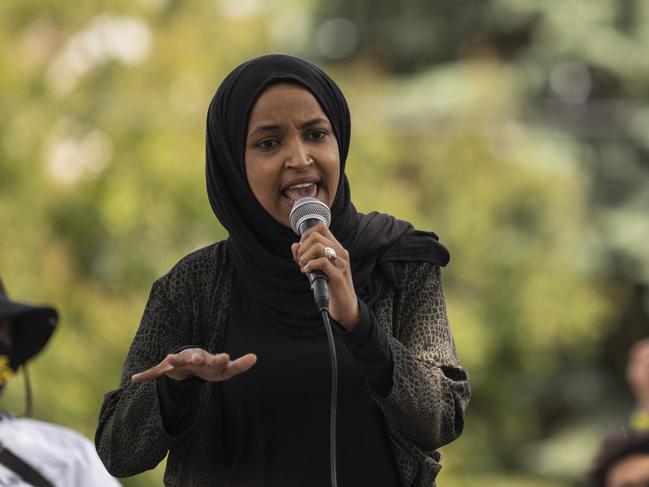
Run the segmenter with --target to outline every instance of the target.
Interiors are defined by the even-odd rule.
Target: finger
[[[325,238],[330,240],[339,245],[341,245],[340,244],[331,231],[331,230],[328,226],[324,225],[323,224],[323,228],[318,233],[322,235]]]
[[[337,258],[334,262],[325,257],[322,257],[308,261],[302,268],[302,273],[308,273],[315,270],[320,270],[326,274],[328,278],[334,282],[343,277],[343,272],[348,264],[341,258]]]
[[[294,261],[299,264],[298,251],[300,244],[298,243],[293,243],[291,246],[291,250]]]
[[[222,380],[227,380],[250,369],[257,361],[257,356],[254,354],[248,354],[228,363],[224,369],[222,375]]]
[[[201,354],[191,349],[187,349],[175,354],[170,354],[167,358],[168,363],[169,363],[175,367],[179,367],[186,366],[192,364],[192,360],[200,360],[197,357]]]
[[[217,354],[212,356],[207,364],[208,365],[214,368],[223,368],[229,363],[230,359],[229,355],[226,353]]]
[[[205,364],[207,360],[208,357],[205,356],[208,354],[202,353],[193,353],[188,357],[187,361],[188,365],[200,366]]]
[[[345,248],[340,245],[337,241],[329,239],[319,234],[306,241],[301,243],[297,253],[298,257],[298,263],[302,266],[307,262],[305,261],[315,258],[324,256],[326,247],[330,247],[335,251],[336,257],[341,257],[346,260],[349,260],[349,255]]]
[[[312,234],[314,233],[318,233],[322,232],[325,227],[326,229],[326,225],[323,224],[325,223],[318,223],[318,224],[305,230],[301,235],[300,242],[302,242]]]
[[[316,232],[312,232],[307,236],[303,236],[300,242],[300,250],[308,248],[313,245],[319,242],[325,245],[329,245],[331,246],[336,245],[340,245],[336,240],[328,237],[320,233]]]
[[[308,229],[301,235],[300,242],[303,242],[310,238],[313,238],[318,235],[338,243],[338,242],[327,226],[323,223],[320,223]]]
[[[317,250],[316,253],[317,257],[324,256],[324,248],[329,247],[333,248],[337,257],[341,257],[349,262],[349,254],[345,248],[334,238],[328,238],[320,234],[311,234],[311,235],[308,239],[300,243],[300,246],[297,253],[299,261],[304,265],[305,261],[305,255],[310,254],[313,250],[314,246]],[[307,257],[313,258],[312,254]]]
[[[132,375],[131,380],[135,383],[139,383],[154,379],[161,376],[175,368],[174,366],[168,363],[165,358],[163,362],[142,372]]]
[[[315,242],[311,245],[305,246],[305,248],[298,257],[298,266],[302,267],[311,260],[325,256],[325,247],[327,246],[319,242]]]
[[[204,356],[209,353],[204,350],[200,348],[187,348],[177,353],[169,354],[166,359],[167,362],[177,367],[185,366],[194,363],[202,363],[201,360],[205,360],[197,357]]]

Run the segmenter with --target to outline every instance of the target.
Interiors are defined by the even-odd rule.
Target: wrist
[[[357,298],[354,307],[354,311],[348,317],[343,320],[337,320],[340,325],[348,332],[350,332],[354,330],[358,324],[360,315],[358,300]]]
[[[166,377],[171,380],[178,382],[184,381],[189,378],[194,377],[196,377],[187,372],[170,371],[165,374],[165,378]]]

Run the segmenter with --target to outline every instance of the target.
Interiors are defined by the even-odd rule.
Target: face
[[[280,223],[290,227],[289,214],[295,201],[306,196],[314,197],[331,207],[337,190],[340,167],[338,144],[330,123],[314,96],[306,89],[294,84],[276,84],[264,91],[253,106],[248,127],[245,154],[245,166],[248,183],[254,195],[267,212]]]
[[[617,463],[611,468],[607,476],[607,487],[647,487],[649,484],[649,454],[636,454]]]

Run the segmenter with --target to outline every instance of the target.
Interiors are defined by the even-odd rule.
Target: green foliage
[[[385,2],[338,2],[318,10],[309,2],[183,2],[176,0],[111,1],[103,4],[5,0],[0,6],[0,273],[12,298],[56,304],[61,313],[61,326],[31,369],[38,418],[63,424],[92,437],[103,394],[117,386],[120,370],[152,283],[187,252],[227,236],[212,213],[204,190],[204,136],[206,108],[220,80],[238,63],[255,55],[275,51],[309,54],[308,32],[316,32],[325,13],[353,19],[360,31],[355,61],[328,67],[352,104],[353,136],[348,168],[354,202],[361,211],[382,210],[438,233],[453,255],[444,275],[448,309],[460,357],[472,376],[473,394],[463,438],[446,448],[440,486],[484,485],[546,487],[562,486],[582,473],[595,445],[599,427],[628,407],[628,398],[606,393],[609,377],[602,361],[602,345],[619,316],[615,305],[626,302],[626,288],[607,279],[612,250],[645,264],[646,152],[645,113],[638,109],[624,124],[614,117],[606,128],[621,136],[590,137],[600,127],[574,115],[584,106],[564,100],[555,111],[546,111],[543,99],[553,104],[579,81],[581,65],[559,63],[579,59],[598,84],[598,70],[615,73],[617,93],[644,97],[647,65],[636,46],[646,37],[644,24],[634,19],[647,13],[641,2],[564,3],[493,0],[486,2],[403,3],[397,13]],[[21,413],[23,397],[18,377],[2,399],[3,406]],[[163,466],[123,482],[130,486],[160,485]],[[631,265],[625,278],[646,276],[643,265]],[[638,15],[622,16],[625,7],[637,9]],[[548,468],[560,454],[559,468]]]

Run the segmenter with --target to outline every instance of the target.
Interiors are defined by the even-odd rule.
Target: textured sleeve
[[[392,362],[387,335],[376,325],[376,321],[373,311],[359,298],[359,322],[352,332],[343,332],[342,337],[348,348],[352,353],[370,386],[381,396],[386,396],[392,387]]]
[[[462,433],[464,422],[464,413],[470,397],[469,377],[458,361],[454,341],[449,328],[439,266],[427,263],[408,264],[407,278],[403,289],[396,294],[392,317],[381,317],[392,322],[392,335],[388,335],[393,362],[393,377],[392,388],[384,398],[375,392],[375,397],[388,422],[419,448],[425,451],[431,451],[456,439]]]
[[[165,279],[164,277],[154,284],[138,329],[131,345],[122,372],[119,388],[106,394],[101,410],[95,440],[97,451],[108,471],[113,475],[119,477],[131,476],[153,468],[163,459],[176,439],[166,432],[163,424],[158,393],[155,379],[137,384],[131,382],[131,376],[135,373],[143,371],[158,363],[166,356],[167,352],[191,341],[187,333],[188,327],[170,301],[165,298],[163,291]]]

